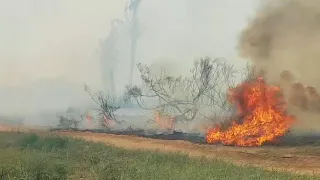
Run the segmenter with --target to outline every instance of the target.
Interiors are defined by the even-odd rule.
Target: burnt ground
[[[51,129],[52,132],[63,132],[67,131],[72,132],[83,132],[100,133],[104,134],[123,135],[127,135],[141,137],[146,138],[166,140],[181,140],[186,141],[197,144],[207,144],[204,135],[199,133],[188,133],[176,131],[158,132],[150,130],[136,129],[119,130],[105,129],[97,129],[93,130],[85,129],[84,130],[72,129],[65,130],[59,129]],[[303,134],[297,135],[293,134],[289,134],[279,139],[279,141],[274,143],[265,144],[264,147],[272,146],[276,147],[297,146],[320,146],[320,134],[314,134],[308,133],[310,134]]]
[[[198,133],[187,133],[176,131],[161,132],[151,131],[140,129],[117,130],[105,129],[99,129],[91,130],[87,129],[83,130],[71,129],[67,130],[55,129],[51,129],[52,132],[58,131],[59,132],[69,131],[70,132],[83,132],[100,133],[104,134],[123,135],[127,135],[153,139],[170,140],[182,140],[187,141],[198,144],[204,144],[206,143],[205,138],[202,134]]]
[[[179,132],[155,133],[145,132],[141,130],[133,130],[125,132],[106,130],[98,130],[90,131],[86,130],[78,131],[72,130],[64,131],[50,130],[57,134],[78,138],[90,141],[99,142],[127,149],[154,150],[165,152],[174,152],[185,153],[192,157],[200,157],[215,158],[241,165],[251,165],[271,170],[289,171],[304,174],[315,174],[320,175],[320,136],[314,135],[294,136],[292,135],[284,137],[278,144],[268,145],[261,147],[237,147],[217,145],[209,145],[204,143],[204,137],[198,134],[187,134]],[[0,131],[11,131],[40,132],[35,128],[0,126]]]

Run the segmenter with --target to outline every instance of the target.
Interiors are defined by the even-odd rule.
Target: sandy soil
[[[58,134],[77,138],[81,138],[89,141],[100,142],[110,145],[128,149],[133,149],[154,150],[166,152],[176,152],[185,153],[192,157],[198,157],[203,156],[209,158],[216,158],[242,165],[252,165],[266,169],[295,172],[301,174],[315,174],[320,175],[320,147],[310,147],[306,146],[300,147],[257,147],[249,148],[231,147],[215,145],[206,145],[194,144],[185,141],[171,140],[160,140],[137,137],[133,136],[115,135],[95,133],[85,132],[57,132]],[[0,131],[10,131],[31,132],[40,132],[35,128],[30,127],[26,128],[7,126],[0,126]]]

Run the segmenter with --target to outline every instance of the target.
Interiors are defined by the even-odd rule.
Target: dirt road
[[[216,158],[241,165],[252,165],[271,170],[289,171],[304,174],[320,174],[320,147],[309,147],[305,146],[301,147],[259,147],[249,148],[231,147],[215,145],[206,145],[194,144],[185,141],[171,140],[161,140],[144,138],[132,136],[116,135],[85,132],[57,132],[58,134],[71,137],[80,138],[90,141],[103,143],[127,149],[132,149],[155,150],[165,152],[174,152],[185,153],[192,157],[198,157],[203,156],[209,158]],[[19,130],[21,132],[35,132],[39,130],[30,128],[8,127],[0,126],[0,131],[15,131]]]

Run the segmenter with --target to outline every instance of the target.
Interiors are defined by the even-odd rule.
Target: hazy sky
[[[0,20],[1,24],[0,37],[1,40],[0,45],[0,84],[18,84],[41,78],[63,76],[67,78],[79,81],[86,80],[91,80],[90,75],[97,64],[94,58],[94,54],[98,38],[104,35],[108,32],[109,21],[114,18],[121,15],[125,1],[118,0],[110,1],[100,0],[90,1],[64,0],[26,0],[22,1],[18,0],[0,0]]]
[[[0,84],[20,84],[41,78],[54,77],[60,76],[77,81],[94,81],[99,74],[96,69],[98,65],[96,52],[98,39],[106,36],[109,29],[109,22],[115,18],[123,18],[125,0],[98,0],[90,1],[68,0],[0,0],[0,20],[1,24],[0,35]],[[244,0],[240,1],[228,0],[143,0],[140,11],[140,15],[142,30],[142,36],[139,47],[138,56],[139,61],[148,63],[156,59],[165,58],[180,62],[190,61],[194,58],[207,55],[215,57],[223,56],[237,63],[237,52],[235,48],[238,36],[241,30],[246,24],[254,11],[256,4],[256,0]]]
[[[105,38],[108,34],[111,20],[124,17],[124,7],[127,0],[0,0],[0,86],[23,86],[38,80],[50,78],[58,78],[79,83],[85,82],[93,86],[101,84],[98,54],[99,39]],[[253,15],[258,4],[256,0],[243,0],[239,1],[229,0],[142,0],[140,12],[141,31],[142,35],[138,43],[137,61],[149,64],[156,61],[164,60],[179,63],[177,70],[186,71],[196,57],[206,56],[217,57],[224,57],[237,66],[241,66],[244,62],[239,60],[236,48],[239,34]],[[129,66],[125,60],[120,66]],[[120,77],[127,72],[119,72]]]

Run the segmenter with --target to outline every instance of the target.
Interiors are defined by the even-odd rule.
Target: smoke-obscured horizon
[[[89,1],[61,0],[27,0],[23,1],[13,0],[11,1],[0,1],[0,21],[2,25],[0,32],[0,94],[1,98],[0,109],[0,114],[11,114],[36,113],[40,111],[50,111],[63,110],[70,106],[81,106],[90,104],[91,100],[83,90],[84,83],[98,90],[102,88],[102,84],[100,60],[100,42],[107,37],[111,28],[111,22],[115,19],[125,20],[124,10],[127,0]],[[255,0],[247,0],[236,2],[231,0],[219,1],[201,0],[203,1],[183,0],[172,1],[168,0],[142,0],[139,12],[139,17],[141,36],[138,41],[137,47],[136,62],[148,64],[155,69],[161,67],[168,68],[170,72],[179,75],[189,73],[194,59],[205,56],[225,58],[237,67],[241,67],[246,62],[240,60],[236,47],[239,35],[254,11],[257,4]],[[127,38],[124,31],[123,38],[118,48],[121,55],[115,71],[117,88],[120,92],[122,87],[128,83],[129,69],[130,64]],[[136,69],[134,73],[133,84],[139,83],[139,75]]]

